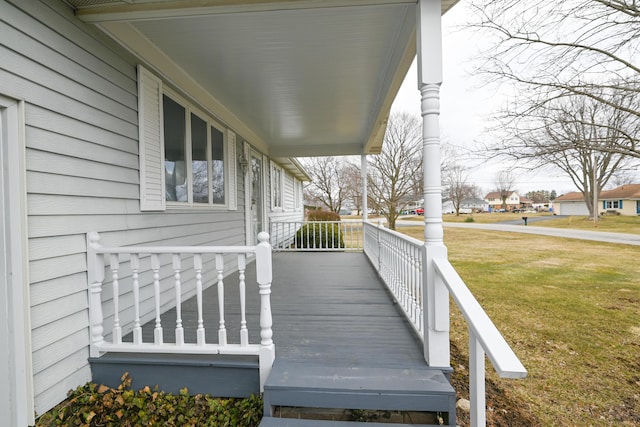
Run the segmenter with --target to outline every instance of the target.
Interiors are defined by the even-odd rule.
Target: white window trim
[[[0,279],[6,282],[8,295],[2,295],[9,298],[7,318],[1,320],[11,333],[6,337],[9,341],[9,345],[6,349],[9,363],[7,367],[9,376],[2,379],[8,389],[10,399],[8,403],[10,410],[4,416],[10,425],[35,425],[34,413],[35,409],[32,358],[28,260],[27,208],[25,119],[24,102],[0,96],[0,133],[0,151],[0,160],[6,155],[6,170],[0,173],[6,174],[6,183],[0,175],[0,184],[5,184],[6,188],[1,185],[0,206],[3,210],[5,233],[6,240],[8,252],[2,262],[7,261],[7,276]]]
[[[138,91],[140,158],[140,210],[146,211],[185,210],[183,209],[197,210],[230,211],[237,210],[237,190],[235,133],[228,129],[207,113],[199,109],[190,101],[172,89],[164,87],[161,80],[139,64],[138,69]],[[206,203],[193,203],[193,195],[191,134],[190,122],[192,113],[207,123],[208,149],[208,157],[211,157],[211,128],[214,127],[222,133],[225,157],[224,171],[225,203],[213,203],[213,199]],[[165,201],[165,174],[163,97],[165,95],[184,108],[186,129],[185,175],[188,177],[187,202]]]
[[[285,183],[284,174],[284,169],[272,161],[270,163],[270,172],[271,178],[270,182],[271,192],[271,208],[273,212],[284,212],[284,203],[285,199],[284,194],[285,192],[284,187]],[[275,171],[279,171],[280,180],[280,199],[279,201],[280,205],[276,206],[275,188],[274,184],[276,179],[276,175]]]
[[[294,189],[293,187],[294,195],[294,210],[296,211],[300,211],[301,209],[301,199],[302,195],[301,190],[301,186],[302,182],[298,180],[298,179],[294,177],[293,180]]]

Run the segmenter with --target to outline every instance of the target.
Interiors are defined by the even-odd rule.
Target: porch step
[[[362,422],[338,421],[317,420],[301,419],[273,418],[271,417],[264,417],[258,427],[365,427]],[[436,424],[401,424],[375,423],[367,422],[367,427],[436,427]]]
[[[138,390],[146,386],[153,387],[157,385],[159,390],[175,394],[182,388],[187,387],[190,394],[209,394],[216,397],[246,397],[260,392],[258,358],[250,356],[215,355],[183,355],[136,353],[108,353],[98,358],[89,358],[93,382],[116,388],[121,382],[120,377],[128,371],[132,379],[132,390]]]
[[[441,413],[447,414],[446,418],[449,425],[455,426],[455,392],[441,370],[428,368],[420,369],[383,368],[375,367],[337,367],[323,366],[301,363],[289,363],[277,359],[272,371],[265,384],[264,391],[265,411],[264,426],[285,424],[270,424],[276,407],[311,408],[336,408],[345,409],[403,411]],[[335,424],[337,426],[347,426],[350,424]],[[343,423],[339,421],[329,421],[335,423]],[[316,424],[329,426],[334,424]]]

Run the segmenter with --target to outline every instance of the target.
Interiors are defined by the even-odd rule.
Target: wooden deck
[[[363,253],[274,253],[273,261],[272,306],[274,339],[277,360],[341,367],[382,367],[417,368],[426,367],[422,352],[422,344],[393,302],[385,288]],[[235,274],[225,279],[225,317],[229,343],[239,343],[238,278]],[[259,342],[259,298],[255,277],[255,264],[248,265],[246,274],[247,292],[247,318],[251,342]],[[219,320],[217,286],[212,286],[203,293],[207,342],[217,342]],[[185,341],[194,343],[197,314],[195,297],[182,303],[182,317],[185,328]],[[170,310],[162,316],[165,342],[174,342],[175,310]],[[153,321],[143,326],[143,341],[153,342]]]
[[[272,417],[305,417],[304,408],[329,409],[327,420],[332,420],[339,408],[390,411],[408,411],[426,422],[420,425],[438,424],[435,414],[443,414],[448,425],[455,425],[455,393],[442,370],[428,367],[423,357],[422,343],[393,301],[377,274],[363,253],[288,253],[273,254],[272,311],[276,359],[271,374],[264,385],[265,425],[280,425]],[[113,387],[124,370],[132,372],[135,388],[160,383],[160,389],[174,392],[187,384],[191,392],[236,397],[242,397],[259,390],[258,357],[236,356],[117,354],[110,353],[92,361],[93,378]],[[240,326],[238,273],[224,279],[225,299],[225,323],[229,344],[240,343]],[[251,342],[259,343],[259,295],[253,262],[246,270],[247,298],[247,320]],[[218,285],[213,285],[203,293],[207,343],[217,343],[219,326]],[[185,342],[194,342],[197,322],[197,303],[195,297],[182,303],[182,323],[185,329]],[[176,309],[162,315],[164,342],[175,342]],[[153,342],[154,321],[143,325],[143,342]],[[124,340],[131,341],[131,333]]]

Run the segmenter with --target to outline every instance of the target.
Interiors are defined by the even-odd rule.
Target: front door
[[[637,208],[637,214],[640,215],[640,200],[636,202]]]

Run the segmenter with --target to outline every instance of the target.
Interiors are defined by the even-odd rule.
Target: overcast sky
[[[460,24],[465,22],[468,11],[464,0],[443,16],[443,60],[444,80],[441,90],[441,111],[440,120],[442,141],[456,146],[467,147],[474,147],[485,131],[485,125],[493,110],[505,102],[505,98],[495,95],[495,88],[484,88],[481,81],[472,74],[473,67],[470,61],[479,51],[481,40],[469,30],[459,28]],[[570,179],[558,170],[547,170],[534,173],[516,172],[518,176],[516,190],[521,193],[534,190],[555,190],[559,195],[576,189]],[[393,104],[392,111],[405,111],[420,117],[420,97],[417,87],[417,70],[414,62]],[[486,193],[494,190],[497,172],[511,165],[489,164],[485,161],[469,160],[464,162],[469,171],[470,183],[477,185]]]

